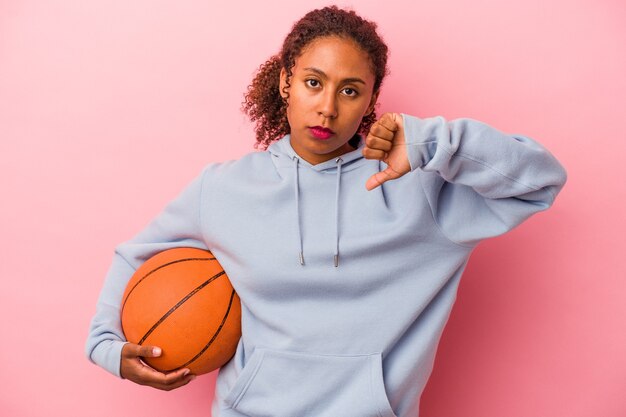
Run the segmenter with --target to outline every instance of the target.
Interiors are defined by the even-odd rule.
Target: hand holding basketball
[[[366,159],[377,159],[383,161],[388,165],[386,169],[370,177],[366,183],[366,189],[371,190],[389,180],[396,179],[409,172],[411,169],[407,154],[402,116],[396,113],[385,113],[372,125],[365,141],[365,146],[363,150],[363,154]]]
[[[195,378],[195,375],[190,374],[190,370],[186,368],[167,373],[160,372],[150,367],[143,362],[141,358],[150,357],[156,357],[160,356],[160,349],[152,346],[142,346],[131,343],[126,343],[123,347],[120,368],[121,376],[124,378],[136,383],[167,391],[175,389],[185,385]]]
[[[224,270],[212,253],[206,250],[182,247],[163,251],[149,258],[136,270],[128,283],[122,300],[121,313],[121,323],[126,339],[132,344],[124,346],[122,364],[124,368],[124,375],[128,374],[140,381],[162,389],[184,385],[186,372],[200,375],[211,372],[225,364],[234,354],[241,335],[241,308],[239,299]],[[155,346],[163,350],[157,353],[152,350]]]

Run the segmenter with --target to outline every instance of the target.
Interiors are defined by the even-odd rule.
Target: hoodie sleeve
[[[422,119],[415,117],[403,115],[406,143],[411,170],[422,169],[421,180],[434,218],[443,233],[453,242],[470,246],[485,238],[497,236],[510,230],[535,213],[546,209],[551,206],[556,196],[566,182],[566,172],[556,159],[542,146],[528,137],[517,135],[507,135],[481,122],[470,119],[460,119],[448,121],[441,117]]]
[[[204,174],[197,178],[174,200],[142,231],[129,241],[119,245],[115,250],[114,257],[97,302],[96,312],[91,322],[85,348],[86,354],[90,360],[120,378],[120,369],[121,350],[126,341],[121,327],[120,308],[125,287],[135,271],[144,261],[161,251],[176,247],[193,247],[207,249],[205,242],[201,233],[201,198]]]

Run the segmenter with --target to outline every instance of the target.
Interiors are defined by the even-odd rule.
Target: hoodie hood
[[[318,173],[336,175],[335,200],[335,209],[334,213],[335,231],[334,252],[332,259],[335,267],[339,267],[339,249],[340,229],[339,220],[340,206],[341,176],[342,172],[349,171],[356,168],[366,161],[362,154],[363,142],[359,136],[358,147],[354,150],[319,164],[313,165],[300,157],[291,146],[290,139],[290,134],[268,146],[268,152],[272,155],[272,159],[278,171],[281,171],[285,168],[291,168],[294,178],[295,222],[297,232],[299,249],[298,257],[301,266],[305,266],[305,257],[303,244],[302,227],[300,207],[300,169],[309,169]]]

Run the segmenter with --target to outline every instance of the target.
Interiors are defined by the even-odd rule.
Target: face
[[[283,91],[286,86],[286,72],[283,68],[280,77],[280,94],[288,100],[287,115],[291,131],[291,145],[298,155],[311,164],[318,164],[353,150],[348,142],[357,131],[363,117],[372,112],[378,95],[373,93],[375,77],[371,69],[369,56],[353,41],[336,37],[323,37],[315,40],[305,47],[301,55],[295,60],[287,96]]]

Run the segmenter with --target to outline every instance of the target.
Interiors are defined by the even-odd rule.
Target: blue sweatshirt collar
[[[306,161],[299,156],[292,147],[290,141],[290,135],[288,134],[282,138],[274,142],[268,147],[268,151],[278,159],[281,166],[290,165],[293,158],[296,157],[300,159],[300,165],[318,172],[329,173],[336,173],[337,167],[336,158],[314,165]],[[349,152],[341,155],[342,162],[342,171],[345,172],[355,169],[368,161],[363,157],[362,150],[365,142],[361,139],[358,146],[355,150]]]

